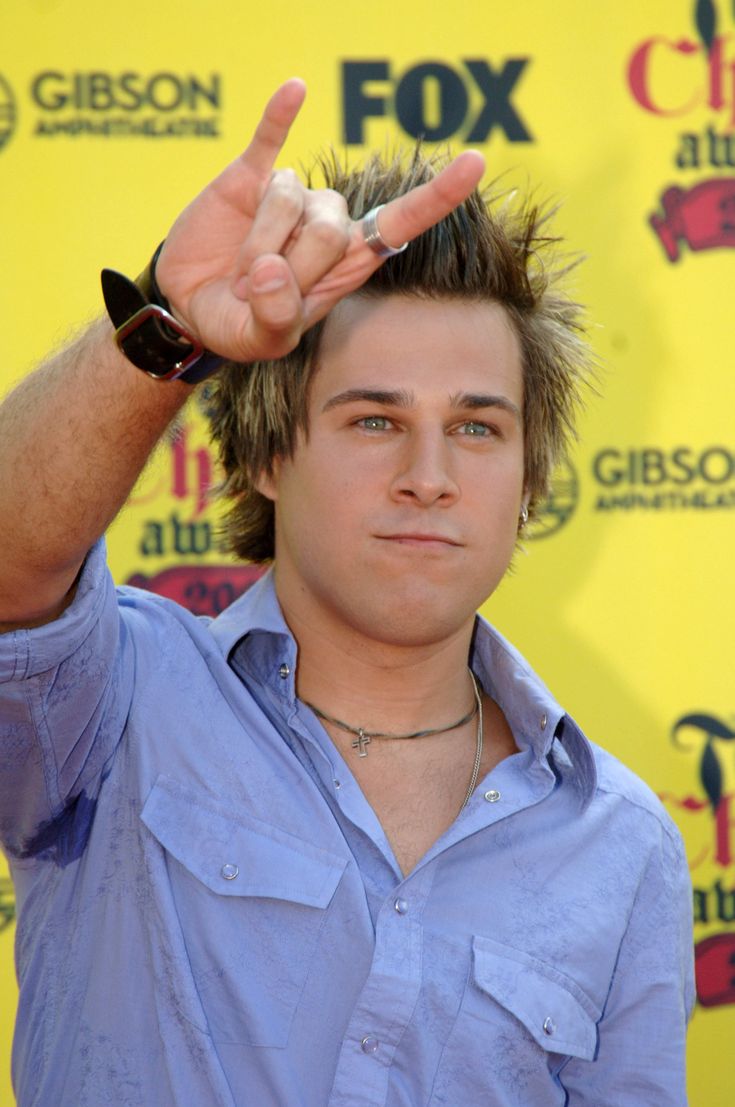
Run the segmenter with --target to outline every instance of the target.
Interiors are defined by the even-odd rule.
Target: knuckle
[[[326,218],[349,227],[351,221],[348,206],[345,197],[331,189],[326,189],[308,194],[307,207],[314,219]]]
[[[313,219],[308,226],[308,231],[310,235],[319,246],[325,249],[336,252],[344,252],[349,243],[350,234],[348,225],[342,221],[325,215]]]
[[[297,216],[302,213],[304,206],[304,188],[292,170],[284,170],[275,175],[268,190],[271,202],[278,205],[279,210],[289,215]]]
[[[346,198],[340,193],[332,189],[324,189],[321,194],[330,204],[336,212],[343,214],[346,219],[349,218],[348,213],[348,207]]]
[[[290,188],[301,187],[300,182],[294,170],[289,168],[276,170],[272,173],[271,180],[271,184],[276,187],[285,188]]]
[[[303,210],[303,205],[298,194],[291,192],[283,192],[278,198],[279,209],[281,213],[293,219],[299,218]]]

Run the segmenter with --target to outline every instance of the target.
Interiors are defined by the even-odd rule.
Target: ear
[[[278,457],[274,458],[270,472],[264,469],[257,476],[253,482],[255,489],[263,496],[275,503],[278,499],[278,488],[280,467]]]
[[[530,497],[526,488],[524,488],[520,506],[518,528],[519,532],[523,531],[529,519],[529,511],[528,504]]]

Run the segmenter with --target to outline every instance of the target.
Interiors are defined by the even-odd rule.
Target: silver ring
[[[385,205],[379,205],[371,210],[361,220],[362,233],[366,244],[378,257],[390,257],[401,253],[408,247],[408,240],[396,248],[392,247],[385,242],[379,230],[377,220],[378,214]]]

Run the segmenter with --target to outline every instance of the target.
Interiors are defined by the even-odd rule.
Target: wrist
[[[136,282],[113,270],[104,269],[101,274],[103,294],[107,310],[116,330],[116,341],[119,348],[132,364],[157,380],[179,380],[190,385],[198,383],[218,370],[224,359],[206,350],[198,337],[175,317],[156,280],[155,268],[163,243],[157,249],[151,261]]]

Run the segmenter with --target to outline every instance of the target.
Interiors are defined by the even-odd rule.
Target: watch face
[[[127,277],[113,270],[104,269],[101,274],[103,294],[108,313],[116,329],[117,344],[126,357],[138,368],[158,379],[171,379],[181,376],[199,360],[204,352],[202,344],[165,308],[158,304],[148,302],[141,288]],[[145,287],[150,288],[150,281],[144,275]]]
[[[199,360],[204,352],[201,342],[189,333],[185,327],[169,312],[155,303],[143,306],[117,330],[117,342],[126,357],[142,370],[159,379],[171,379],[182,375]]]

